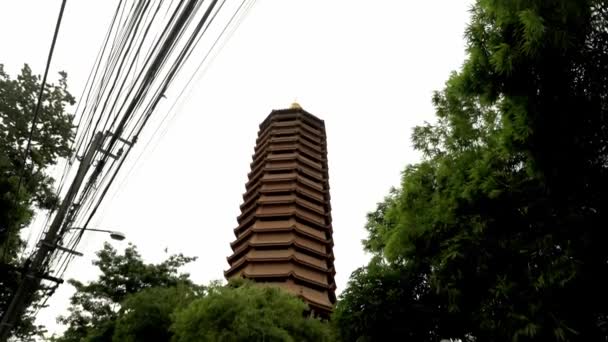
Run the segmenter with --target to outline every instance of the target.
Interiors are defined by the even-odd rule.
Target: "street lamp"
[[[76,230],[89,231],[102,232],[109,233],[110,237],[115,240],[120,241],[124,240],[125,236],[122,232],[99,229],[87,228],[71,227],[73,228],[69,228],[69,230]]]
[[[100,229],[86,228],[72,227],[67,230],[75,230],[88,231],[103,232],[108,233],[112,239],[120,241],[125,239],[125,235],[122,233],[117,231],[113,231]],[[40,243],[45,245],[53,249],[56,249],[79,256],[83,256],[83,254],[74,250],[56,244],[54,245],[49,243],[45,241],[40,241]]]

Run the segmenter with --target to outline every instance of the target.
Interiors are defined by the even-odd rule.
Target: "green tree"
[[[78,290],[72,297],[68,315],[59,318],[59,322],[68,325],[62,336],[52,338],[54,342],[160,341],[333,341],[333,331],[329,323],[310,317],[307,305],[300,299],[276,287],[254,284],[243,280],[233,281],[225,286],[218,282],[213,282],[208,286],[195,285],[188,278],[187,274],[179,273],[179,268],[195,259],[176,254],[160,264],[147,264],[143,262],[135,247],[131,245],[121,255],[107,243],[97,254],[98,258],[93,262],[102,272],[97,280],[86,284],[73,280],[69,281]]]
[[[608,168],[608,10],[607,1],[479,0],[472,9],[471,22],[466,32],[468,58],[460,71],[451,76],[444,90],[433,97],[438,122],[415,128],[413,138],[414,146],[425,154],[424,161],[406,168],[400,188],[381,204],[382,212],[371,216],[367,227],[370,234],[364,246],[392,264],[412,270],[414,274],[403,273],[414,282],[425,278],[446,312],[464,317],[460,338],[488,341],[596,341],[608,339],[608,256],[607,242]],[[412,299],[406,296],[402,303],[408,304]],[[355,283],[362,276],[354,274]],[[382,301],[387,308],[392,304]]]
[[[139,292],[129,296],[123,301],[116,323],[112,341],[130,342],[143,341],[170,342],[173,335],[169,329],[172,323],[171,316],[175,310],[185,307],[196,298],[204,294],[201,288],[182,285],[168,287],[157,287],[145,289]]]
[[[227,286],[221,286],[211,287],[206,296],[196,300],[185,308],[176,312],[171,330],[175,333],[174,341],[178,342],[201,341],[224,341],[228,342],[249,341],[329,341],[333,338],[330,324],[305,315],[308,309],[306,304],[298,298],[274,286],[268,286],[240,281],[231,283]]]
[[[26,63],[17,79],[11,79],[0,63],[0,234],[0,246],[14,255],[19,243],[19,230],[28,224],[36,206],[41,209],[51,209],[55,207],[57,199],[53,192],[53,178],[46,173],[48,167],[57,163],[58,159],[69,157],[71,153],[70,145],[74,135],[72,124],[72,115],[66,113],[66,107],[74,104],[76,99],[67,91],[67,73],[60,72],[59,85],[47,84],[44,92],[35,130],[32,136],[31,147],[27,165],[23,165],[23,158],[37,102],[40,85],[40,76],[34,75]],[[16,193],[21,174],[23,178],[19,194]]]
[[[428,282],[423,278],[424,272],[417,272],[407,267],[388,263],[376,257],[372,260],[368,266],[357,269],[352,275],[347,287],[341,295],[332,318],[333,323],[339,332],[340,340],[345,342],[386,341],[394,340],[396,336],[405,341],[438,341],[444,336],[458,337],[462,335],[459,315],[451,315],[443,308],[439,299],[430,288]]]
[[[67,75],[61,71],[58,84],[47,84],[43,93],[41,106],[31,143],[31,150],[26,166],[22,163],[41,84],[41,76],[34,75],[27,64],[22,68],[21,73],[16,79],[11,79],[0,63],[0,316],[3,314],[19,282],[20,275],[15,269],[22,261],[17,257],[24,244],[20,237],[20,230],[29,224],[35,209],[49,210],[55,207],[57,199],[53,192],[53,179],[47,172],[48,167],[57,163],[58,159],[70,157],[71,153],[70,145],[74,135],[72,124],[72,116],[66,112],[67,107],[74,104],[74,99],[67,89]],[[33,326],[33,317],[28,314],[17,324],[13,334],[22,341],[28,340],[41,328]],[[17,194],[20,177],[21,185]]]
[[[73,279],[68,282],[77,289],[72,297],[68,315],[60,317],[58,321],[68,326],[67,330],[55,341],[111,341],[115,333],[126,338],[133,338],[140,335],[142,327],[151,327],[147,322],[134,322],[137,318],[147,319],[146,312],[136,311],[148,307],[156,312],[149,317],[157,322],[164,322],[168,313],[168,306],[179,303],[190,296],[200,292],[203,288],[193,284],[189,279],[189,274],[178,272],[181,267],[196,259],[180,255],[173,255],[159,264],[148,264],[144,262],[134,246],[130,244],[121,255],[106,242],[103,249],[99,251],[93,264],[98,267],[101,273],[97,280],[86,284]],[[162,294],[167,302],[151,303],[141,302],[156,294]],[[168,297],[174,290],[175,298]],[[120,330],[116,329],[118,319]]]

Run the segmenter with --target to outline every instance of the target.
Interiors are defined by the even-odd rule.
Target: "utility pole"
[[[64,231],[64,225],[70,222],[66,218],[83,182],[85,177],[91,166],[95,154],[101,147],[105,136],[99,131],[94,137],[90,146],[82,160],[75,176],[66,195],[61,204],[45,236],[39,243],[38,249],[34,255],[30,264],[23,272],[21,282],[0,322],[0,342],[4,342],[8,340],[11,331],[18,319],[22,316],[26,309],[31,304],[33,294],[39,289],[42,277],[44,278],[46,263],[50,255],[58,248],[57,244],[60,240]]]

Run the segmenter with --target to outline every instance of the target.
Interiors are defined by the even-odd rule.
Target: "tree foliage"
[[[73,279],[68,282],[77,289],[70,301],[69,314],[59,318],[59,322],[68,326],[67,330],[55,341],[111,341],[115,333],[128,339],[139,336],[142,327],[151,327],[152,319],[159,324],[165,324],[169,306],[176,304],[203,291],[203,288],[193,284],[189,279],[189,274],[179,272],[179,268],[196,259],[180,255],[173,255],[159,264],[148,264],[143,261],[135,246],[129,245],[122,254],[106,243],[103,249],[99,251],[93,264],[98,267],[101,273],[98,279],[86,284]],[[167,302],[149,303],[141,302],[157,294]],[[154,310],[149,317],[144,312],[137,312],[137,308]],[[150,323],[133,321],[139,318],[151,319]]]
[[[123,302],[116,323],[112,341],[130,342],[145,341],[167,342],[171,341],[173,334],[169,329],[172,323],[172,314],[177,310],[186,306],[196,298],[204,294],[201,288],[194,288],[190,286],[178,285],[170,287],[155,287],[142,290],[142,291],[129,296]]]
[[[342,341],[389,341],[398,336],[400,340],[411,341],[438,341],[441,336],[457,336],[451,332],[457,331],[462,319],[459,315],[452,315],[443,308],[438,296],[431,289],[424,272],[418,272],[402,265],[388,263],[375,256],[368,266],[357,269],[352,275],[347,287],[342,294],[332,319]]]
[[[31,149],[27,165],[23,165],[23,158],[37,102],[40,85],[40,76],[32,74],[30,67],[26,64],[17,79],[11,79],[0,63],[0,234],[0,246],[14,250],[19,241],[18,230],[28,224],[31,218],[34,206],[44,209],[52,209],[56,204],[57,199],[53,192],[53,178],[46,173],[48,167],[55,164],[61,158],[69,157],[71,153],[70,144],[74,134],[72,126],[72,115],[66,113],[66,108],[76,102],[67,89],[67,74],[61,71],[58,85],[47,83],[42,99],[42,103],[31,143]],[[23,177],[20,192],[16,193],[21,174]]]
[[[405,169],[400,189],[392,193],[369,218],[366,248],[396,267],[405,267],[403,282],[427,286],[437,295],[440,306],[432,306],[440,316],[438,327],[449,326],[454,315],[467,318],[457,330],[437,330],[446,338],[455,337],[487,341],[595,341],[608,339],[608,260],[607,199],[608,147],[608,5],[606,1],[478,0],[472,10],[471,22],[466,32],[468,58],[460,71],[451,76],[444,90],[434,95],[437,123],[416,127],[413,137],[414,146],[425,154],[424,160]],[[360,283],[366,283],[369,269],[355,274],[342,300],[359,304]],[[409,306],[412,300],[428,305],[424,297],[407,295],[399,302]],[[342,329],[377,323],[374,316],[363,316],[363,323],[352,324]],[[389,300],[379,300],[376,312],[395,307]],[[379,277],[391,277],[390,269]],[[354,307],[341,309],[354,312]]]
[[[244,282],[231,282],[228,286],[212,287],[207,295],[194,301],[189,306],[175,313],[175,321],[171,329],[175,334],[174,342],[215,341],[237,342],[242,341],[285,341],[331,341],[332,335],[330,325],[315,318],[305,315],[309,307],[300,299],[275,286],[268,286]]]
[[[97,254],[98,258],[94,262],[101,272],[97,280],[86,284],[70,279],[77,292],[72,297],[68,315],[58,319],[68,327],[62,336],[52,338],[55,342],[159,341],[330,341],[333,337],[330,325],[306,314],[308,307],[302,300],[276,287],[253,284],[244,280],[234,281],[225,286],[218,282],[213,282],[208,286],[199,286],[192,283],[187,274],[179,273],[179,268],[194,259],[175,254],[160,264],[145,264],[135,247],[131,245],[121,255],[107,243]]]
[[[24,244],[20,237],[20,230],[30,223],[35,208],[46,210],[55,208],[57,199],[53,192],[53,179],[47,172],[48,168],[56,163],[59,159],[68,157],[71,153],[70,145],[74,135],[72,124],[72,116],[66,112],[68,107],[74,104],[74,99],[67,89],[67,75],[61,71],[58,84],[47,84],[43,93],[42,101],[31,143],[31,151],[28,156],[27,165],[22,164],[41,85],[41,77],[33,74],[28,64],[23,67],[19,76],[14,80],[4,71],[4,67],[0,63],[0,316],[2,316],[20,280],[20,274],[16,268],[21,262],[18,255]],[[41,328],[34,325],[29,311],[18,323],[13,334],[22,341],[30,340]]]

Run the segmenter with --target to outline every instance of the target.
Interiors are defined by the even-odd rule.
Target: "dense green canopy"
[[[99,268],[100,274],[97,280],[85,284],[74,280],[69,281],[77,290],[72,297],[68,315],[60,318],[60,322],[67,325],[67,330],[60,336],[52,339],[57,342],[148,341],[164,342],[210,341],[330,341],[332,337],[331,325],[309,316],[307,305],[300,299],[276,287],[252,284],[246,281],[234,281],[226,285],[214,281],[208,286],[199,286],[192,283],[187,274],[178,272],[180,268],[194,259],[175,254],[159,264],[145,264],[134,246],[128,246],[122,254],[107,244],[97,253],[98,259],[93,262]]]
[[[172,316],[175,311],[188,305],[196,298],[202,295],[202,291],[194,289],[191,286],[181,285],[170,287],[152,287],[127,297],[123,302],[115,324],[115,329],[112,337],[112,341],[130,342],[145,341],[170,341],[174,333],[169,330],[174,318]]]
[[[46,84],[26,164],[24,166],[24,158],[41,84],[41,77],[33,74],[27,63],[15,80],[4,71],[4,66],[0,63],[0,317],[3,314],[19,282],[20,275],[15,268],[20,266],[21,262],[19,255],[24,243],[20,236],[21,229],[28,225],[32,218],[35,209],[49,210],[55,207],[57,199],[53,191],[53,179],[47,172],[48,168],[57,163],[59,159],[68,157],[72,154],[70,146],[74,135],[72,124],[72,115],[67,113],[67,108],[74,103],[74,99],[67,89],[67,75],[61,71],[58,84]],[[29,313],[18,323],[14,332],[22,342],[28,340],[38,331],[32,324],[33,320]]]
[[[67,75],[62,72],[58,85],[52,84],[46,85],[31,144],[27,164],[23,164],[25,151],[31,128],[40,88],[40,76],[34,75],[27,64],[23,68],[20,75],[15,79],[11,79],[0,63],[0,241],[0,248],[14,249],[19,240],[18,231],[30,222],[35,205],[42,209],[53,209],[57,201],[52,186],[53,180],[46,172],[47,167],[56,164],[59,159],[71,156],[70,144],[74,134],[72,127],[72,115],[66,114],[66,108],[76,102],[67,89]],[[19,194],[16,193],[20,176],[22,180]]]
[[[108,243],[97,254],[97,258],[93,263],[100,271],[99,279],[85,284],[74,279],[68,282],[77,289],[70,301],[69,314],[59,318],[59,322],[67,326],[67,330],[56,341],[66,342],[73,341],[111,341],[115,335],[126,341],[133,338],[162,330],[170,325],[169,317],[176,305],[185,303],[190,299],[204,293],[204,288],[190,282],[188,273],[180,273],[179,268],[196,259],[179,254],[170,256],[164,261],[158,264],[145,263],[134,245],[129,245],[121,254]],[[149,328],[150,332],[142,332],[142,327]],[[154,302],[146,303],[149,299],[157,297]],[[165,335],[167,342],[171,335]],[[150,313],[145,313],[149,309]]]
[[[328,324],[305,314],[308,309],[307,305],[298,298],[274,286],[267,286],[245,282],[232,282],[229,286],[212,288],[207,295],[195,301],[183,310],[176,312],[175,321],[172,327],[176,337],[173,341],[180,342],[216,341],[235,342],[255,341],[314,342],[331,341],[331,330]]]
[[[426,288],[438,297],[407,296],[398,302],[382,301],[376,311],[393,310],[417,300],[422,307],[434,307],[435,330],[443,336],[487,341],[568,340],[594,341],[607,339],[608,289],[608,232],[607,228],[608,180],[608,7],[607,1],[479,0],[473,8],[471,22],[466,33],[468,57],[461,70],[451,76],[444,89],[433,97],[438,121],[415,128],[413,139],[415,147],[424,153],[424,160],[405,169],[401,186],[390,195],[369,218],[366,248],[396,267],[405,268],[401,282],[409,288]],[[352,290],[363,280],[358,272],[343,297],[344,313],[354,311],[353,305],[368,305]],[[404,316],[392,328],[401,330],[400,324],[429,326],[426,315],[419,315],[408,321]],[[370,326],[379,324],[382,316],[369,315],[362,320]]]

